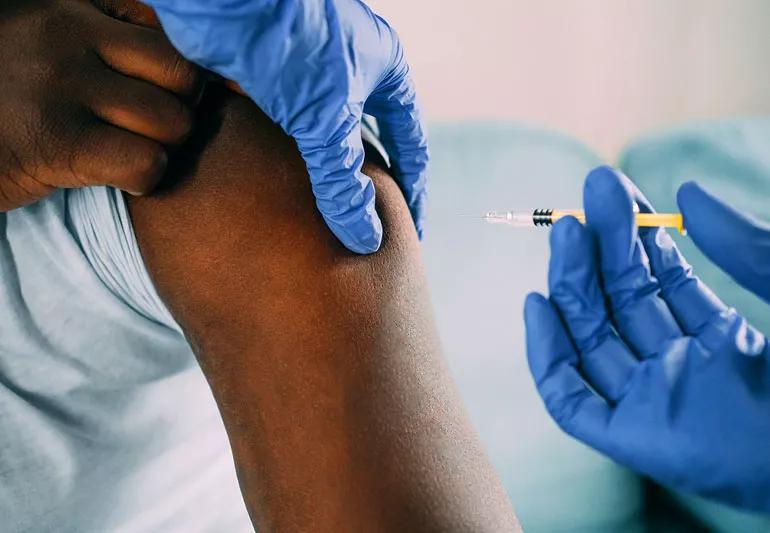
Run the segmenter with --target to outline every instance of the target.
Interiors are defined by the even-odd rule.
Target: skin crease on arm
[[[417,238],[407,207],[395,182],[381,169],[369,163],[364,169],[375,181],[386,237],[381,252],[361,257],[348,252],[327,229],[315,207],[304,164],[292,142],[248,101],[220,87],[209,90],[200,109],[196,135],[173,162],[166,189],[151,197],[130,198],[130,209],[145,262],[161,295],[186,332],[214,394],[227,429],[244,498],[255,525],[267,531],[513,531],[518,527],[508,500],[471,424],[443,359],[432,318]],[[183,154],[197,154],[192,162]]]

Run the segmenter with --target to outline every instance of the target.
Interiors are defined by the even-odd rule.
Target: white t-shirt
[[[157,296],[143,264],[122,194],[112,188],[103,187],[59,192],[34,205],[0,216],[0,457],[0,531],[113,532],[194,532],[253,531],[238,487],[227,438],[209,388],[180,329]]]

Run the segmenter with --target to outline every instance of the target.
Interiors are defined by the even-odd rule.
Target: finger
[[[716,295],[693,274],[692,268],[681,254],[670,235],[663,228],[640,228],[639,232],[640,238],[649,259],[651,272],[659,282],[662,296],[685,334],[693,336],[697,336],[715,315],[725,312],[727,308]],[[654,212],[652,205],[635,185],[630,184],[632,192],[641,212]]]
[[[597,391],[613,405],[621,399],[633,371],[638,365],[638,361],[618,337],[611,327],[598,277],[598,254],[592,234],[574,218],[569,217],[556,222],[551,233],[551,256],[549,272],[549,288],[551,301],[556,305],[579,352],[580,368],[582,374]]]
[[[111,71],[106,73],[91,97],[90,106],[93,113],[106,122],[167,145],[180,145],[192,131],[193,113],[182,101],[172,94],[149,83],[124,76]]]
[[[641,240],[649,257],[652,272],[659,281],[661,288],[661,294],[685,334],[696,336],[714,315],[725,311],[726,307],[716,295],[696,276],[692,272],[692,268],[683,257],[666,231],[661,228],[652,228],[642,233]]]
[[[10,175],[4,175],[0,182],[0,213],[7,212],[28,205],[45,197],[52,193],[56,188],[45,183],[32,174],[20,168],[20,172]]]
[[[755,328],[743,317],[739,315],[735,309],[728,309],[713,316],[697,337],[698,343],[711,353],[718,353],[722,354],[729,353],[739,357],[744,364],[749,359],[753,363],[743,370],[748,369],[750,374],[747,378],[755,381],[758,376],[764,376],[764,369],[758,370],[754,364],[766,364],[770,349],[765,335]]]
[[[361,254],[373,253],[379,249],[382,239],[382,224],[375,208],[375,190],[372,181],[361,172],[364,159],[364,150],[360,132],[360,119],[350,116],[337,131],[328,146],[322,147],[298,139],[298,146],[308,167],[312,186],[318,208],[330,229],[345,246],[352,251]]]
[[[70,157],[69,166],[72,181],[68,186],[75,187],[94,185],[110,185],[135,195],[147,194],[152,191],[165,172],[168,163],[166,151],[159,143],[108,124],[99,121],[85,129]]]
[[[624,341],[640,356],[644,358],[655,356],[667,340],[681,336],[681,331],[666,303],[659,296],[659,284],[651,275],[647,256],[638,238],[630,191],[626,184],[627,178],[608,167],[599,167],[588,174],[584,189],[584,199],[587,223],[599,242],[601,271],[605,291],[609,297],[613,322]]]
[[[427,193],[428,169],[429,156],[427,136],[424,128],[413,82],[408,74],[408,67],[404,61],[402,70],[395,73],[372,94],[367,101],[365,111],[377,118],[380,131],[380,139],[391,159],[394,176],[402,190],[408,205],[419,236],[422,237]]]
[[[576,367],[578,359],[567,334],[554,307],[541,295],[535,293],[528,295],[525,306],[525,317],[527,344],[527,355],[530,369],[539,392],[549,413],[559,426],[566,432],[594,447],[603,448],[608,435],[608,426],[612,413],[611,407],[584,383]]]
[[[690,336],[697,337],[701,344],[714,352],[724,351],[726,339],[730,345],[729,351],[755,359],[759,356],[766,357],[770,349],[763,334],[749,324],[733,310],[729,309],[721,300],[692,273],[692,269],[683,257],[666,231],[661,228],[649,228],[645,231],[640,231],[640,236],[649,256],[652,270],[661,283],[662,293],[683,329]],[[713,198],[697,197],[702,194],[710,196],[692,182],[680,188],[680,194],[697,196],[688,198],[684,202],[693,201],[689,205],[696,210],[710,211],[715,206],[706,204],[713,200],[718,208],[724,207],[722,203]],[[634,194],[642,212],[653,212],[652,206],[640,191],[634,187]],[[731,222],[713,213],[707,217],[707,223],[723,228]]]
[[[737,282],[770,303],[770,225],[745,215],[707,192],[695,183],[690,182],[683,185],[678,192],[677,199],[684,218],[689,235],[702,252]]]
[[[125,75],[146,81],[194,101],[202,90],[204,83],[203,73],[194,65],[182,57],[174,48],[161,31],[110,19],[106,20],[103,33],[96,46],[101,59],[113,69]]]

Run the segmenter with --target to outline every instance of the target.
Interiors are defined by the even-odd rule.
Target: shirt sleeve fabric
[[[157,293],[144,264],[131,221],[126,202],[121,191],[110,187],[93,187],[70,191],[67,204],[67,218],[71,230],[80,244],[81,248],[97,275],[110,290],[127,305],[143,316],[180,332],[180,328]]]

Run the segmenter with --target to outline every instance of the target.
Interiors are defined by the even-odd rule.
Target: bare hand
[[[133,194],[149,193],[164,173],[168,159],[166,147],[180,144],[192,130],[192,108],[202,90],[203,77],[197,68],[182,58],[160,30],[135,25],[112,18],[90,3],[82,0],[5,0],[0,8],[0,117],[0,211],[5,211],[34,202],[56,189],[98,185],[111,185]]]

